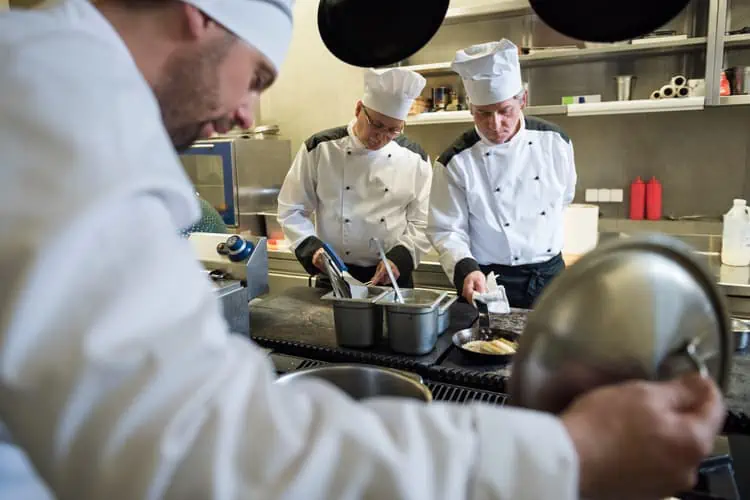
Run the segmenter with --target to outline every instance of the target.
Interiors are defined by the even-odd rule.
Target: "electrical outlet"
[[[610,201],[616,203],[622,203],[624,200],[624,190],[622,189],[614,189],[610,190]]]
[[[597,189],[586,189],[585,192],[585,201],[590,203],[593,202],[599,202],[598,191]]]
[[[607,189],[599,189],[598,192],[598,198],[599,202],[603,202],[605,203],[610,202],[611,198],[611,190]]]

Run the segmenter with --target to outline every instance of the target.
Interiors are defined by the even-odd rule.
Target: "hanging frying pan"
[[[321,0],[318,9],[318,26],[321,37],[328,50],[339,59],[348,64],[361,67],[379,67],[394,64],[403,60],[414,54],[430,41],[441,25],[448,9],[449,0],[381,0],[377,2],[370,0]]]
[[[542,20],[555,30],[567,36],[585,41],[600,42],[617,42],[643,36],[659,28],[677,16],[688,4],[690,0],[631,0],[624,2],[611,2],[599,0],[530,0],[533,9]]]
[[[441,25],[447,12],[449,0],[382,0],[376,3],[369,0],[320,0],[318,15],[319,31],[325,45],[334,56],[346,63],[361,67],[380,67],[397,63],[413,55],[431,40]],[[626,2],[610,2],[599,0],[530,0],[533,9],[541,19],[554,29],[567,36],[585,41],[602,42],[615,42],[634,38],[648,34],[667,23],[681,12],[690,0],[630,0]]]

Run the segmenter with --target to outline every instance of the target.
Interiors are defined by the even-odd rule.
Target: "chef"
[[[199,205],[172,145],[225,130],[234,122],[250,127],[254,101],[275,77],[286,53],[292,29],[291,0],[192,0],[157,3],[126,0],[67,0],[47,10],[0,14],[0,272],[0,414],[14,443],[0,443],[0,498],[39,499],[13,486],[40,478],[57,499],[89,500],[286,498],[291,499],[554,499],[596,498],[607,492],[653,499],[691,486],[695,466],[710,448],[725,414],[716,385],[695,375],[660,384],[636,382],[601,389],[584,396],[560,416],[482,405],[464,406],[381,400],[357,403],[327,384],[311,381],[300,387],[275,385],[275,372],[265,353],[247,339],[229,333],[212,286],[178,229],[199,219]]]
[[[346,264],[351,275],[363,283],[371,281],[373,285],[390,284],[390,279],[371,238],[376,237],[383,241],[389,265],[400,287],[413,287],[412,271],[418,266],[421,256],[431,248],[425,234],[432,169],[427,155],[420,146],[408,140],[403,134],[406,118],[414,100],[423,90],[426,79],[413,71],[397,68],[383,71],[367,70],[364,77],[364,96],[357,102],[353,118],[348,125],[320,132],[309,138],[300,149],[282,187],[278,200],[278,219],[300,262],[312,276],[323,270],[323,244],[327,242]]]
[[[484,276],[493,271],[505,288],[511,307],[529,308],[544,288],[564,267],[561,251],[563,244],[563,210],[572,202],[575,193],[576,175],[572,141],[560,128],[540,119],[524,116],[527,95],[523,86],[517,46],[507,40],[472,46],[457,52],[452,68],[461,76],[470,102],[474,125],[457,139],[437,160],[433,179],[428,236],[440,255],[441,265],[462,296],[471,301],[474,293],[488,291]]]

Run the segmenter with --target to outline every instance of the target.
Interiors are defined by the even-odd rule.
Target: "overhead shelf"
[[[573,117],[652,113],[701,110],[705,108],[705,97],[694,97],[693,98],[650,100],[618,101],[595,103],[564,105],[532,106],[525,109],[525,114],[531,116],[542,116],[565,115]],[[470,111],[453,111],[425,113],[407,118],[408,126],[445,124],[456,123],[469,123],[473,121]],[[734,96],[742,98],[747,98],[745,104],[750,104],[750,96]]]
[[[698,110],[703,110],[705,106],[705,97],[690,97],[688,98],[649,100],[615,101],[598,103],[576,104],[569,105],[567,114],[572,117],[577,116],[593,116],[648,113]]]
[[[750,46],[750,34],[739,34],[735,35],[731,35],[725,36],[724,40],[724,44],[726,48],[739,48],[746,47]]]
[[[750,95],[735,95],[731,96],[722,96],[720,99],[720,106],[731,106],[750,105]]]
[[[532,14],[533,12],[528,0],[504,0],[477,6],[449,8],[443,23],[444,25],[506,17],[518,15]]]
[[[696,37],[683,40],[676,40],[638,44],[619,44],[602,47],[544,51],[529,55],[524,55],[520,58],[522,67],[529,67],[581,62],[587,62],[617,57],[636,55],[665,55],[702,49],[707,43],[707,37]],[[402,67],[426,75],[436,75],[453,73],[450,62],[435,63],[407,66]]]

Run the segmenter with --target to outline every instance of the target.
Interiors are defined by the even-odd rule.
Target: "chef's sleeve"
[[[453,164],[453,159],[448,166],[444,165],[437,161],[433,170],[433,177],[430,197],[429,218],[427,234],[430,241],[440,255],[440,263],[448,278],[452,280],[459,293],[462,292],[464,279],[472,272],[480,270],[479,266],[472,254],[469,233],[469,209],[466,189],[460,174]]]
[[[574,200],[576,192],[577,174],[575,162],[574,147],[572,141],[569,141],[565,146],[565,153],[566,180],[564,204],[566,206],[570,205]]]
[[[298,260],[309,274],[314,275],[320,271],[313,265],[313,257],[317,250],[323,247],[323,242],[317,238],[314,224],[312,218],[318,206],[318,200],[316,191],[317,179],[317,168],[315,152],[309,152],[304,143],[298,152],[292,165],[286,176],[278,197],[278,219],[287,240],[289,240]]]
[[[406,208],[406,227],[404,232],[398,239],[396,244],[388,251],[387,256],[398,268],[402,274],[411,273],[419,264],[423,255],[429,252],[431,246],[426,234],[428,217],[429,197],[432,175],[432,167],[429,161],[425,161],[420,159],[414,187],[415,196]]]
[[[28,212],[0,230],[0,259],[5,274],[0,298],[0,413],[16,442],[27,451],[34,465],[59,500],[216,499],[256,498],[321,500],[367,498],[421,500],[577,498],[578,462],[574,447],[559,418],[545,414],[480,405],[466,406],[380,400],[361,405],[320,381],[284,386],[275,384],[275,372],[267,356],[246,338],[228,333],[213,286],[203,273],[189,242],[178,236],[174,218],[157,192],[112,185],[112,192],[77,200],[70,205],[82,209],[51,216],[46,209]]]

